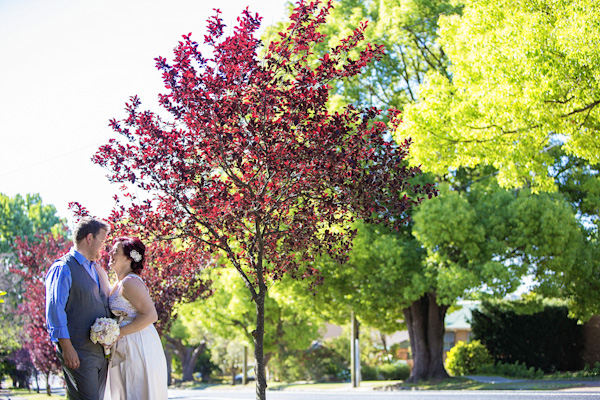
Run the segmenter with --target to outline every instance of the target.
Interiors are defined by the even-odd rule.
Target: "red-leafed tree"
[[[382,47],[369,45],[352,60],[349,54],[362,39],[366,24],[362,24],[347,38],[316,62],[309,61],[310,49],[324,38],[317,31],[331,9],[331,3],[299,1],[291,16],[290,28],[265,47],[254,35],[260,24],[260,17],[245,10],[231,35],[226,37],[219,11],[209,20],[204,42],[213,52],[208,58],[202,55],[199,44],[186,34],[175,49],[172,63],[161,57],[156,59],[157,68],[162,72],[167,94],[160,95],[160,103],[171,115],[168,120],[150,111],[141,111],[137,95],[126,105],[128,117],[122,121],[112,120],[111,127],[123,137],[101,147],[93,160],[111,171],[110,180],[117,182],[129,182],[152,194],[153,199],[127,207],[127,218],[165,238],[178,238],[191,247],[221,253],[235,267],[246,284],[256,308],[257,324],[254,332],[257,386],[257,398],[264,399],[266,387],[263,351],[264,305],[268,282],[289,273],[292,277],[313,277],[313,282],[319,282],[318,271],[310,266],[316,254],[326,253],[338,260],[344,260],[351,244],[352,232],[340,228],[356,217],[397,227],[404,222],[407,210],[423,198],[433,194],[433,188],[413,186],[408,181],[421,171],[404,164],[409,142],[397,144],[383,139],[400,122],[395,111],[390,112],[390,126],[374,120],[379,110],[348,107],[340,112],[327,111],[329,86],[347,77],[359,74],[363,66],[383,53]]]
[[[25,333],[28,339],[23,345],[29,352],[33,362],[38,371],[43,373],[46,379],[46,394],[51,395],[49,380],[52,373],[56,374],[60,372],[60,363],[57,357],[55,349],[51,342],[46,328],[45,309],[45,288],[44,279],[47,272],[52,263],[69,249],[70,243],[62,237],[55,237],[50,232],[30,240],[18,238],[15,241],[14,249],[19,261],[19,265],[11,267],[10,271],[21,276],[24,282],[23,300],[19,306],[18,311],[26,317]]]

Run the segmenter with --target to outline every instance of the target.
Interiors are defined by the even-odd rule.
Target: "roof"
[[[477,301],[468,301],[459,301],[457,305],[461,308],[451,313],[446,315],[445,320],[445,327],[446,331],[471,330],[470,322],[472,315],[472,310],[477,308],[481,302]]]

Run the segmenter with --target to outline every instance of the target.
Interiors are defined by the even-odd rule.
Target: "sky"
[[[204,0],[0,0],[0,193],[13,197],[18,194],[39,193],[44,203],[55,205],[59,216],[71,219],[68,203],[76,200],[97,217],[107,217],[114,204],[113,197],[119,190],[118,184],[111,184],[106,177],[107,171],[90,161],[99,146],[117,136],[107,124],[111,118],[121,119],[125,117],[124,106],[129,97],[136,94],[142,99],[142,108],[158,111],[157,94],[164,93],[160,73],[155,67],[154,58],[161,55],[171,61],[174,49],[183,34],[192,33],[192,38],[199,42],[203,41],[207,19],[214,14],[213,8],[219,8],[227,28],[233,28],[237,18],[246,7],[263,17],[263,27],[287,19],[286,0],[223,0],[216,2]]]

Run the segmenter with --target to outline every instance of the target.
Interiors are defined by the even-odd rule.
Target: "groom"
[[[67,395],[68,399],[101,400],[104,395],[108,365],[101,345],[92,343],[90,339],[90,328],[98,317],[111,317],[108,302],[110,287],[107,274],[96,262],[100,259],[109,230],[106,222],[85,216],[75,225],[73,233],[74,245],[69,252],[52,264],[46,276],[46,321],[51,340],[57,343],[57,354],[62,365],[67,387]]]

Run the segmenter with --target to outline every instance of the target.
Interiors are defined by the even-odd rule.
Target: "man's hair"
[[[108,232],[110,229],[109,225],[104,221],[90,217],[83,217],[74,225],[73,235],[75,243],[78,243],[85,238],[88,234],[92,233],[95,238],[101,230],[103,229]]]

